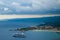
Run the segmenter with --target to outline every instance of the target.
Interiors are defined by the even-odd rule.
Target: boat
[[[20,38],[25,38],[26,37],[24,33],[18,34],[19,33],[15,34],[14,33],[13,37]]]

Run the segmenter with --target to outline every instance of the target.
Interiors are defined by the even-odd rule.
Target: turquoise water
[[[60,26],[59,22],[60,24],[60,17],[50,17],[48,18],[35,18],[31,19],[33,18],[28,19],[30,18],[26,19],[14,19],[2,21],[0,21],[0,40],[60,40],[60,34],[59,33],[51,32],[42,32],[36,31],[38,32],[33,31],[29,31],[25,32],[25,36],[27,37],[24,38],[18,38],[12,37],[13,35],[17,33],[22,33],[20,32],[14,31],[10,31],[8,30],[17,28],[26,27],[33,26],[43,23],[55,24],[53,25],[57,27],[58,26]]]

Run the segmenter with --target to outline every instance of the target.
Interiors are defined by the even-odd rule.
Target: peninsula
[[[60,27],[54,27],[50,25],[36,25],[38,26],[33,26],[22,28],[17,28],[9,31],[19,31],[23,32],[31,30],[38,31],[47,31],[56,32],[60,32]]]

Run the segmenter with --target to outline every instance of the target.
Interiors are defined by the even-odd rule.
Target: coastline
[[[35,32],[41,31],[39,32],[60,32],[60,31],[50,30],[31,30]]]

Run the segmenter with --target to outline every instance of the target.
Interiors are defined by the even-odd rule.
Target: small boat
[[[17,34],[13,35],[13,37],[20,38],[25,38],[26,37],[24,33],[20,33],[22,34]]]

